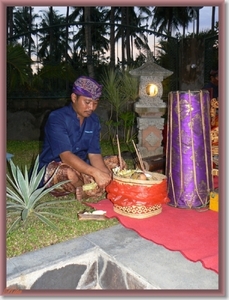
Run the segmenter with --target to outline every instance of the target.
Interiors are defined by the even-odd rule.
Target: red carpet
[[[180,251],[185,257],[191,261],[196,262],[200,261],[206,269],[210,269],[218,273],[218,213],[210,210],[200,210],[175,208],[165,204],[162,209],[162,213],[145,219],[137,219],[123,216],[114,212],[112,202],[106,199],[96,203],[92,203],[86,204],[97,210],[105,210],[107,218],[117,218],[124,227],[134,230],[142,237],[166,248],[172,251]]]

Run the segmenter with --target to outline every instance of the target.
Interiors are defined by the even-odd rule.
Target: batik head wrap
[[[102,91],[102,85],[98,84],[95,80],[89,77],[85,76],[81,76],[75,81],[73,85],[72,92],[78,95],[80,95],[91,98],[96,101],[99,97],[100,98]]]

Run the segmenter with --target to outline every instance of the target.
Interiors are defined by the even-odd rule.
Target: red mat
[[[112,202],[106,199],[96,203],[86,203],[90,206],[97,210],[105,210],[107,218],[117,218],[124,227],[134,230],[142,237],[164,247],[169,250],[174,251],[180,251],[185,257],[191,261],[196,262],[200,261],[206,269],[210,269],[218,273],[218,214],[217,212],[205,209],[187,209],[175,208],[165,204],[162,207],[162,211],[160,214],[144,219],[139,219],[127,217],[114,212]]]

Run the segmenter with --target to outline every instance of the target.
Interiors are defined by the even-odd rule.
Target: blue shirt
[[[45,129],[44,141],[42,151],[40,155],[40,162],[39,169],[53,161],[60,162],[60,154],[65,151],[69,151],[73,153],[88,163],[88,154],[90,153],[101,154],[100,141],[100,133],[101,127],[98,116],[93,112],[89,117],[85,118],[82,125],[80,127],[80,122],[71,104],[51,112],[49,116],[44,131]]]

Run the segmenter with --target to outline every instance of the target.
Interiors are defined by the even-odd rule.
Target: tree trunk
[[[7,15],[8,31],[8,36],[9,38],[13,37],[13,14],[14,6],[9,6],[11,7],[7,7]],[[9,42],[8,40],[8,43],[12,43],[11,39]]]
[[[93,78],[94,78],[94,70],[92,52],[92,47],[91,30],[91,25],[89,24],[85,24],[85,39],[86,45],[87,59],[87,63],[88,75]],[[89,7],[84,7],[84,17],[85,23],[90,22],[90,14],[91,8]]]
[[[121,48],[122,52],[122,68],[124,71],[125,65],[125,28],[126,27],[122,26],[122,41],[121,45],[122,49]],[[126,8],[124,7],[122,7],[121,12],[122,12],[121,21],[122,25],[124,25],[125,21],[125,12]]]
[[[211,26],[211,30],[214,31],[215,21],[215,6],[213,6],[212,9],[212,17]]]
[[[69,31],[68,23],[69,21],[69,6],[67,6],[66,15],[66,24],[67,22],[66,28],[65,49],[65,62],[67,65],[68,61],[68,47]],[[69,84],[69,82],[67,78],[66,80],[66,92],[68,92]]]
[[[110,27],[110,67],[113,71],[115,67],[115,27],[116,26],[112,25]],[[115,14],[114,16],[115,11],[115,7],[111,7],[110,18],[110,23],[113,24],[114,24],[115,20]]]
[[[29,31],[28,40],[29,38],[28,43],[28,54],[31,59],[31,39],[32,39],[31,35],[32,23],[32,7],[29,7]]]
[[[126,50],[127,64],[129,67],[131,59],[130,50],[130,30],[128,26],[130,22],[129,17],[129,7],[126,7],[126,15],[125,22],[127,26],[126,29]]]
[[[53,8],[54,7],[50,6],[50,27],[51,25],[50,30],[50,61],[53,61],[53,55],[52,57],[53,53],[54,46],[53,42],[54,44],[53,39],[53,27],[52,29],[53,21]]]
[[[198,36],[199,32],[199,22],[200,24],[199,19],[199,9],[197,9],[196,12],[196,18],[197,22],[196,27],[196,33]]]

